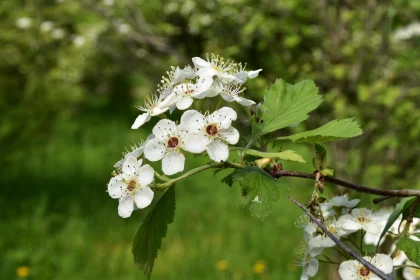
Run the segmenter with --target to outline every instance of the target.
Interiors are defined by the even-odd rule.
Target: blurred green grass
[[[3,253],[0,268],[0,279],[13,279],[17,277],[16,268],[29,267],[28,279],[146,279],[134,263],[131,254],[131,241],[143,214],[138,210],[128,219],[122,219],[117,214],[117,201],[110,198],[105,191],[113,165],[120,157],[124,146],[129,146],[133,140],[139,140],[149,128],[133,131],[129,129],[129,120],[108,117],[88,116],[75,123],[70,119],[62,119],[56,123],[50,141],[32,151],[24,160],[17,163],[3,179],[7,191],[1,195],[0,200],[3,207],[3,216],[0,223],[0,249]],[[293,224],[302,213],[284,197],[277,203],[269,217],[262,222],[250,216],[242,210],[242,200],[238,185],[231,189],[219,181],[227,170],[214,177],[211,170],[176,185],[177,206],[174,223],[170,226],[157,259],[152,279],[297,279],[300,275],[300,268],[294,265],[297,250],[303,240],[302,231]],[[293,187],[286,192],[298,199],[308,198],[311,192],[311,182],[293,179]],[[201,157],[190,157],[187,162],[187,169],[207,163],[208,159]],[[311,165],[285,163],[286,168],[312,172]],[[266,265],[262,274],[256,274],[252,267],[261,259]],[[296,146],[297,150],[310,162],[310,152],[304,147]],[[217,271],[217,261],[226,260],[228,264],[226,271]]]

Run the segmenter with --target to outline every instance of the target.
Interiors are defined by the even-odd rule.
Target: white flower
[[[235,83],[244,83],[249,79],[257,77],[262,70],[263,69],[260,69],[252,71],[245,71],[245,67],[241,67],[243,66],[240,64],[238,64],[238,68],[237,73],[234,74],[234,76],[240,81],[235,81]]]
[[[115,1],[113,0],[103,0],[103,4],[106,6],[111,7],[115,4]]]
[[[150,120],[152,116],[156,116],[161,114],[168,110],[168,107],[164,107],[162,104],[163,100],[164,100],[162,95],[153,95],[152,98],[147,97],[146,102],[142,105],[138,105],[137,107],[139,110],[144,112],[144,113],[138,116],[133,124],[131,128],[133,129],[137,129],[145,123],[149,121]]]
[[[61,28],[56,28],[52,30],[51,36],[55,39],[62,39],[65,35],[65,30]]]
[[[130,25],[129,25],[125,23],[121,23],[117,25],[117,31],[121,34],[125,34],[129,33],[131,29]]]
[[[54,23],[50,21],[45,21],[41,23],[40,27],[40,31],[44,33],[46,33],[52,30],[54,26]]]
[[[141,166],[142,160],[137,161],[136,157],[130,156],[124,163],[122,169],[122,173],[112,178],[108,185],[108,192],[111,197],[119,199],[119,203],[118,212],[121,217],[125,218],[129,217],[134,209],[135,205],[139,208],[142,209],[150,205],[154,196],[154,193],[149,186],[153,182],[154,176],[154,170],[149,164]]]
[[[380,222],[378,224],[380,228],[379,232],[375,234],[374,234],[367,232],[366,233],[364,237],[364,243],[374,245],[378,244],[381,234],[386,225],[391,214],[393,210],[393,208],[386,208],[388,209],[383,209],[374,214],[377,215],[383,215],[384,219]],[[383,237],[381,240],[381,245],[385,239]],[[392,225],[395,225],[395,221],[394,224]]]
[[[405,280],[419,280],[420,278],[420,268],[418,269],[410,267],[404,267],[402,273],[403,276]],[[407,261],[406,264],[418,267],[418,265],[410,261]]]
[[[188,79],[194,79],[196,76],[196,71],[189,66],[185,67],[182,70],[178,67],[177,66],[173,74],[173,81],[171,81],[175,84],[181,81]]]
[[[330,237],[323,233],[311,238],[309,238],[308,243],[309,246],[313,248],[324,248],[331,247],[335,246],[335,243]],[[342,236],[346,235],[348,233],[340,227],[341,226],[337,224],[337,222],[334,217],[334,219],[329,219],[325,221],[325,225],[330,232],[336,237],[339,239]]]
[[[387,219],[387,212],[383,211],[379,211],[375,213],[368,209],[364,208],[357,208],[352,210],[351,214],[347,214],[340,217],[337,222],[340,227],[345,230],[349,233],[355,232],[361,229],[365,230],[368,233],[372,234],[376,234],[380,233],[381,229],[380,223]]]
[[[147,159],[151,161],[157,161],[162,159],[162,169],[165,175],[172,175],[184,170],[185,158],[181,150],[181,149],[195,153],[202,153],[206,148],[206,143],[204,142],[197,136],[186,132],[181,126],[177,126],[173,121],[167,119],[163,119],[156,124],[152,131],[155,138],[146,142],[144,150],[144,154]]]
[[[162,103],[163,106],[170,106],[176,103],[176,107],[180,110],[184,110],[190,107],[193,102],[193,98],[200,99],[207,97],[206,91],[209,89],[213,82],[213,80],[210,76],[205,78],[200,78],[195,84],[188,82],[191,80],[187,80],[187,82],[180,84],[174,87],[172,92]]]
[[[404,252],[400,250],[398,250],[393,259],[393,265],[395,266],[402,265],[408,258]],[[391,252],[393,252],[394,251],[396,247],[394,243],[393,246],[390,248],[392,249]]]
[[[340,276],[343,280],[354,280],[358,279],[363,280],[380,280],[380,278],[375,274],[356,260],[350,260],[341,263],[338,271]],[[388,255],[382,254],[377,254],[373,257],[365,256],[364,259],[371,263],[374,266],[386,274],[392,273],[393,268],[392,259]]]
[[[319,263],[317,258],[315,257],[322,253],[323,249],[324,248],[315,248],[307,247],[300,257],[300,259],[297,264],[297,265],[302,266],[302,274],[300,279],[303,280],[310,279],[308,278],[313,277],[317,274],[318,270],[318,265]]]
[[[19,18],[16,22],[16,26],[21,29],[27,29],[31,27],[32,25],[32,19],[31,19],[27,17],[21,17],[23,18]]]
[[[204,117],[199,111],[192,110],[186,111],[181,118],[181,124],[185,129],[187,133],[195,134],[199,140],[206,145],[206,150],[212,160],[217,162],[226,161],[229,156],[228,144],[236,144],[239,140],[239,133],[231,124],[232,121],[236,120],[237,116],[236,112],[232,109],[228,107],[224,107]]]
[[[393,35],[393,39],[397,41],[407,40],[413,38],[411,37],[420,36],[420,22],[414,22],[404,27],[397,29]]]
[[[203,60],[201,57],[196,57],[192,58],[193,63],[198,70],[197,75],[201,77],[211,77],[215,76],[219,79],[224,82],[240,82],[242,81],[230,73],[238,66],[233,61],[227,60],[225,61],[223,57],[216,56],[212,54],[211,57],[207,56],[207,60]]]
[[[77,47],[82,47],[85,43],[85,38],[83,36],[77,35],[73,38],[73,44]]]
[[[329,200],[329,201],[325,203],[321,203],[321,209],[323,213],[323,215],[325,219],[332,216],[337,216],[342,214],[346,214],[360,202],[360,199],[356,199],[350,200],[349,199],[347,195],[342,195],[344,196],[336,196]]]
[[[230,102],[236,101],[238,103],[243,106],[250,106],[254,104],[256,103],[253,101],[240,96],[238,95],[241,93],[246,89],[241,87],[240,85],[235,85],[231,83],[224,83],[218,82],[216,86],[217,91],[220,95],[225,101]]]

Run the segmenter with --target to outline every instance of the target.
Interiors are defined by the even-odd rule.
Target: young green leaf
[[[305,163],[305,160],[298,154],[294,151],[292,150],[288,150],[280,152],[261,152],[256,150],[248,149],[243,149],[244,153],[250,155],[263,158],[270,158],[284,160],[293,161],[303,163]]]
[[[323,176],[333,176],[334,174],[334,169],[330,168],[324,168],[321,172]]]
[[[280,181],[272,177],[267,172],[255,166],[253,167],[247,167],[239,170],[233,173],[232,176],[234,182],[238,182],[242,188],[242,193],[245,198],[245,202],[244,209],[252,215],[258,218],[263,219],[267,216],[272,209],[273,203],[279,200],[281,190],[285,187]]]
[[[409,238],[402,238],[397,242],[396,246],[399,250],[403,251],[407,256],[409,260],[410,260],[418,265],[420,265],[420,241],[415,241]]]
[[[168,225],[173,222],[175,210],[175,188],[172,186],[163,193],[161,195],[152,206],[144,220],[140,225],[134,237],[132,251],[135,261],[140,267],[148,278],[150,278],[156,257],[157,257],[157,253],[161,246],[162,240],[166,235]]]
[[[325,161],[326,163],[327,152],[326,148],[322,145],[318,144],[315,144],[314,148],[315,152],[315,156],[313,159],[313,165],[315,169],[319,170],[323,170],[324,169]]]
[[[266,94],[263,102],[260,108],[260,122],[253,125],[252,130],[252,139],[256,139],[266,134],[291,125],[302,122],[308,118],[308,113],[317,108],[322,102],[320,95],[318,95],[318,89],[313,81],[307,80],[300,82],[295,85],[288,84],[281,79],[277,79],[275,83],[271,85]]]
[[[347,138],[350,138],[358,136],[362,134],[362,131],[359,123],[355,122],[350,118],[346,119],[340,120],[334,120],[316,129],[303,132],[295,134],[289,136],[281,137],[277,138],[277,140],[285,139],[289,139],[297,143],[307,142],[308,143],[320,143]]]

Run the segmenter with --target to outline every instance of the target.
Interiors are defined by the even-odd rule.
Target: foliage
[[[415,241],[409,238],[403,238],[398,241],[396,245],[398,249],[402,250],[407,256],[410,260],[418,265],[420,265],[420,243],[419,241]]]

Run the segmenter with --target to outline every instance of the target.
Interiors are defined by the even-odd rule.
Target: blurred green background
[[[289,130],[314,128],[334,118],[353,117],[362,124],[365,133],[356,139],[329,144],[329,165],[335,168],[337,177],[353,182],[381,188],[420,188],[420,109],[420,0],[379,1],[331,0],[276,1],[236,0],[201,1],[181,0],[156,1],[134,0],[2,0],[0,4],[0,245],[0,279],[146,279],[133,262],[131,251],[131,240],[142,216],[137,210],[129,220],[117,216],[117,201],[110,198],[105,191],[115,162],[120,159],[125,148],[149,134],[154,121],[136,131],[129,129],[138,113],[134,106],[154,90],[161,77],[171,66],[192,64],[190,58],[210,52],[248,63],[248,69],[265,69],[258,78],[247,81],[247,95],[260,101],[267,86],[279,76],[292,84],[304,79],[315,79],[325,100],[307,122]],[[229,188],[210,172],[177,185],[177,210],[157,260],[152,279],[299,279],[301,269],[294,265],[295,255],[303,239],[301,230],[293,225],[302,212],[283,198],[263,223],[243,213],[239,187]],[[290,195],[305,203],[313,185],[310,181],[294,179],[287,181]],[[322,266],[317,279],[334,279],[336,267]],[[284,163],[286,169],[313,172],[312,165]],[[311,161],[311,148],[303,145],[292,147]],[[207,159],[190,157],[187,168],[205,163]],[[325,188],[327,197],[345,191],[331,186]]]

